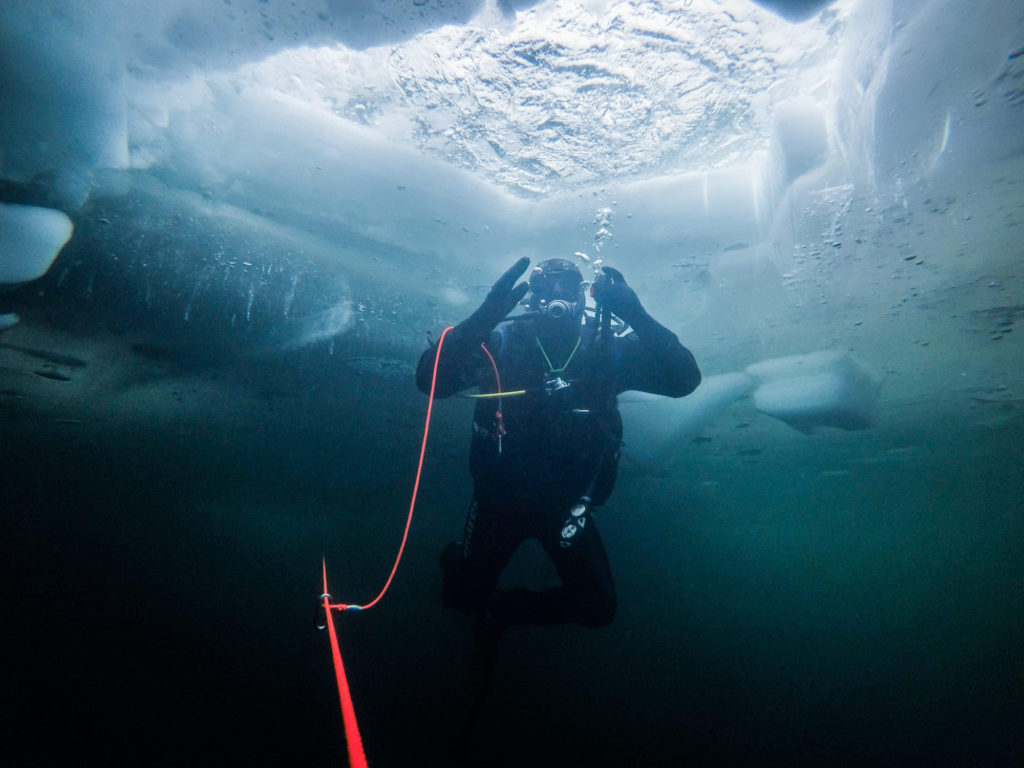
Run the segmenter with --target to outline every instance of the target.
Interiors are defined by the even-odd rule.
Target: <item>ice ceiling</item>
[[[726,166],[767,148],[771,102],[825,83],[841,23],[832,15],[822,24],[794,26],[746,4],[688,4],[671,5],[620,3],[581,4],[551,3],[513,18],[494,18],[493,25],[447,26],[426,32],[402,44],[353,50],[339,46],[291,49],[232,74],[231,81],[274,90],[373,129],[395,143],[413,146],[520,194],[547,195],[588,184]]]
[[[585,0],[312,0],[44,3],[23,0],[0,5],[0,166],[4,202],[66,212],[76,229],[70,243],[40,285],[53,306],[92,300],[92,311],[146,316],[149,333],[208,339],[211,332],[260,352],[359,342],[360,359],[413,357],[427,329],[459,320],[480,297],[484,287],[515,257],[570,256],[619,266],[653,312],[694,349],[707,375],[730,375],[763,361],[793,355],[850,351],[883,386],[883,409],[924,402],[919,418],[980,401],[994,403],[997,418],[1015,418],[1020,398],[1020,335],[1011,333],[1023,314],[1020,262],[1024,9],[1011,0],[979,4],[940,0],[840,0],[836,2]],[[38,226],[8,205],[0,234],[0,282],[16,285],[43,274],[67,231],[64,219]],[[24,292],[17,307],[0,304],[6,341],[43,332],[43,318],[26,315]]]

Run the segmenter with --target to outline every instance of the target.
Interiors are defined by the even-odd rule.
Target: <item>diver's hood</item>
[[[540,313],[546,318],[558,321],[574,319],[578,322],[582,317],[586,306],[586,284],[578,268],[573,263],[563,259],[550,259],[537,264],[529,279],[530,292],[526,306],[531,311]]]

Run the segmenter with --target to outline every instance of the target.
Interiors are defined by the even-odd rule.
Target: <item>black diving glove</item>
[[[454,328],[453,333],[461,340],[473,344],[483,343],[497,324],[503,320],[522,299],[529,290],[529,284],[525,282],[515,285],[516,280],[524,273],[531,261],[523,256],[495,282],[481,306],[469,317]]]
[[[597,304],[620,318],[633,328],[645,344],[664,350],[679,345],[677,337],[651,316],[642,305],[634,290],[627,285],[621,272],[609,267],[603,267],[603,274],[594,282],[591,293]]]
[[[630,325],[635,327],[637,322],[641,322],[648,316],[634,290],[628,286],[621,272],[609,267],[603,267],[603,274],[599,276],[592,286],[591,294],[597,304],[617,316]]]

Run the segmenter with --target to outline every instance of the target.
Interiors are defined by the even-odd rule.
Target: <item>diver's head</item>
[[[554,258],[540,262],[534,269],[529,279],[530,292],[527,304],[529,311],[538,312],[544,323],[560,327],[573,328],[580,324],[586,305],[586,285],[580,272],[576,265],[564,259]]]

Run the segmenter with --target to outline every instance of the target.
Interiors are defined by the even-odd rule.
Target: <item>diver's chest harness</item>
[[[480,376],[482,381],[493,378],[496,391],[478,394],[475,398],[496,401],[493,422],[489,426],[481,422],[490,411],[486,408],[478,408],[473,424],[474,434],[479,437],[495,439],[498,456],[502,454],[504,437],[508,434],[503,407],[503,398],[515,398],[522,401],[523,410],[534,410],[544,413],[544,418],[554,421],[569,415],[576,417],[596,415],[600,409],[594,406],[593,377],[588,375],[590,366],[585,362],[580,373],[573,377],[567,373],[570,365],[588,351],[581,333],[561,365],[556,364],[538,336],[529,334],[530,342],[518,334],[514,340],[509,328],[499,328],[497,350],[494,355],[484,345],[493,373],[489,378],[486,372]],[[545,365],[543,371],[537,366],[528,351],[531,345]],[[511,368],[514,372],[513,381],[509,382],[504,376]]]
[[[509,433],[502,406],[503,397],[523,398],[535,407],[548,412],[547,417],[554,421],[589,419],[596,425],[602,437],[602,447],[590,479],[584,492],[572,506],[560,529],[560,547],[571,547],[576,537],[586,526],[593,501],[594,490],[609,461],[616,464],[622,436],[613,426],[618,420],[614,404],[614,394],[609,385],[601,386],[599,373],[595,368],[593,337],[585,344],[582,332],[562,364],[557,366],[537,335],[530,334],[546,368],[540,376],[539,385],[534,383],[536,368],[524,361],[527,342],[520,330],[505,326],[498,329],[497,334],[500,341],[496,357],[484,347],[493,369],[496,391],[477,396],[497,400],[492,427],[486,427],[478,420],[485,411],[479,408],[473,422],[474,438],[493,442],[500,462],[504,437]],[[502,387],[501,370],[521,355],[515,367],[526,371],[525,378],[535,385],[518,389],[515,382],[504,391]],[[581,374],[574,377],[568,376],[568,369],[575,359],[578,364],[583,356]],[[610,358],[604,362],[610,366],[612,362]],[[514,422],[510,429],[517,429]]]

